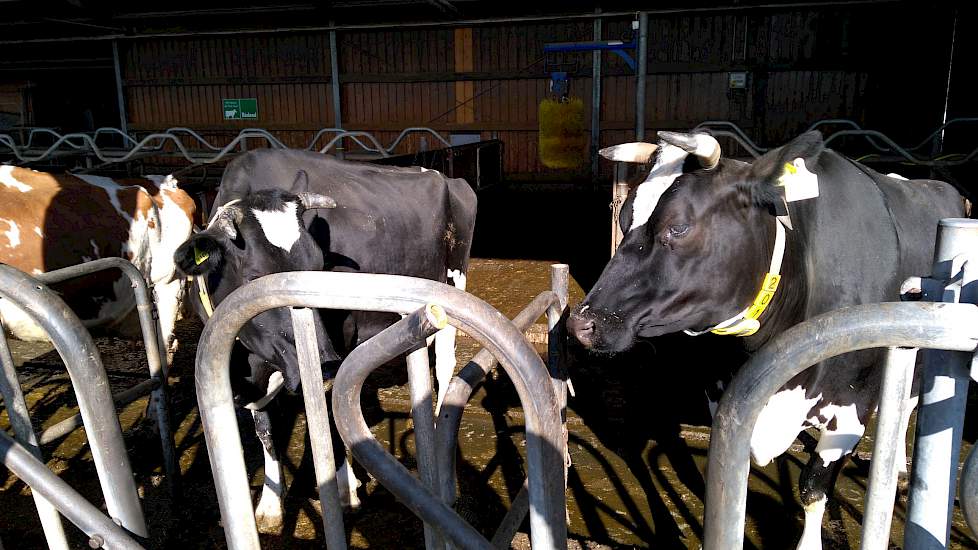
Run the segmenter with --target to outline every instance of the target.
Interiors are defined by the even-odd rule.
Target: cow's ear
[[[812,170],[825,148],[823,137],[819,131],[813,130],[800,135],[785,145],[769,152],[753,162],[751,170],[752,180],[769,185],[776,185],[784,173],[786,164],[796,164],[796,159],[801,159],[808,170]]]
[[[211,272],[219,266],[224,259],[225,251],[223,240],[209,232],[205,231],[193,235],[190,239],[179,246],[174,255],[174,263],[182,274],[189,276],[195,276]]]

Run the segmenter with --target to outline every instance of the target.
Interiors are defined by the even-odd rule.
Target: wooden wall
[[[705,120],[730,120],[742,126],[757,142],[771,146],[786,141],[820,118],[847,118],[915,142],[941,123],[952,17],[949,9],[920,10],[899,4],[875,6],[650,16],[646,110],[647,135],[656,129],[687,129]],[[545,169],[537,160],[537,106],[547,94],[549,64],[542,47],[547,42],[592,40],[591,20],[562,22],[505,24],[458,28],[344,31],[337,34],[343,127],[371,131],[386,145],[406,126],[429,126],[444,133],[471,132],[504,140],[506,173],[565,176]],[[306,146],[317,129],[334,125],[327,33],[311,33],[215,38],[140,39],[123,45],[125,94],[131,127],[146,131],[182,126],[205,130],[209,139],[226,139],[239,128],[256,126],[274,130],[290,146]],[[605,52],[602,63],[601,146],[634,138],[635,76],[618,57]],[[555,57],[571,74],[571,94],[591,106],[591,53]],[[258,121],[223,121],[221,98],[258,97]],[[632,39],[631,19],[608,19],[603,22],[604,39]],[[729,90],[729,71],[749,72],[747,90]],[[400,153],[420,145],[418,136],[403,143]]]

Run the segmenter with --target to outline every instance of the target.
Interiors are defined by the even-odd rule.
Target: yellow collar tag
[[[205,277],[200,276],[196,278],[198,287],[198,295],[207,316],[209,319],[213,314],[213,306],[207,290]]]
[[[741,320],[731,326],[715,329],[711,331],[715,334],[722,335],[733,335],[742,337],[753,335],[760,327],[759,318],[766,309],[772,300],[780,282],[781,276],[777,274],[767,273],[761,287],[752,304],[746,311]]]
[[[196,265],[200,265],[209,258],[209,254],[201,251],[194,245],[194,260]]]

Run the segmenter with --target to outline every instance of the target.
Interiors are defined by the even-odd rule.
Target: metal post
[[[330,58],[331,80],[333,111],[334,118],[332,126],[335,128],[342,128],[341,84],[339,75],[337,41],[337,35],[335,30],[329,30],[329,36]],[[342,139],[338,144],[336,151],[336,157],[343,160],[344,150]]]
[[[91,537],[89,543],[92,548],[106,548],[126,550],[142,550],[142,546],[135,542],[125,530],[103,514],[99,509],[79,494],[63,480],[57,476],[5,432],[0,429],[0,455],[3,465],[29,486],[33,492],[39,493],[61,511],[67,519]]]
[[[120,129],[124,134],[128,134],[127,118],[122,76],[120,58],[117,40],[113,40],[112,45],[113,59],[115,76],[117,99],[120,121]],[[122,146],[126,146],[125,141]]]
[[[599,156],[597,152],[600,147],[600,119],[602,88],[602,51],[595,49],[592,53],[592,102],[591,125],[591,167],[592,181],[597,179],[599,171]],[[593,39],[596,43],[602,39],[602,18],[595,18],[593,22]],[[600,13],[599,7],[595,12]]]
[[[869,483],[865,498],[865,508],[860,550],[887,550],[889,543],[894,498],[896,494],[898,471],[896,460],[899,446],[906,446],[906,435],[902,429],[902,419],[908,407],[917,353],[917,349],[894,347],[888,349],[880,392],[875,441],[870,468]]]
[[[19,382],[1,319],[0,320],[0,367],[0,390],[10,423],[13,428],[18,442],[22,445],[36,458],[43,463],[43,458],[30,420],[28,407]],[[34,500],[48,547],[52,550],[69,550],[60,516],[56,508],[37,492],[31,491]]]
[[[948,351],[926,350],[922,370],[920,404],[917,414],[917,421],[904,547],[918,549],[945,548],[949,541],[951,523],[958,472],[958,463],[970,375],[971,354]],[[952,218],[941,220],[938,231],[934,262],[933,278],[946,282],[956,275],[953,268],[957,256],[978,251],[978,220]],[[960,302],[978,303],[974,281],[978,274],[978,267],[973,259],[966,267],[961,285]],[[944,301],[957,301],[953,292],[945,292]]]
[[[70,309],[56,294],[27,275],[10,266],[0,265],[0,296],[18,304],[31,320],[46,332],[66,365],[83,419],[91,451],[109,515],[120,521],[122,526],[138,536],[147,537],[147,532],[130,464],[106,375],[99,353],[90,334]]]
[[[419,475],[423,483],[434,493],[438,491],[438,474],[435,461],[435,430],[432,403],[432,385],[427,346],[422,346],[407,355],[407,365],[412,415],[415,439],[415,450]],[[443,543],[437,531],[425,522],[424,529],[425,547],[430,550],[443,547]]]
[[[315,473],[322,512],[322,518],[327,549],[332,550],[343,550],[347,549],[342,510],[336,474],[336,464],[329,421],[329,410],[324,387],[315,327],[313,319],[314,311],[307,308],[292,308],[291,313],[294,337],[296,345],[309,437],[313,455]]]
[[[640,141],[644,140],[645,134],[645,114],[646,92],[647,56],[648,46],[648,12],[639,12],[639,21],[638,62],[636,80],[636,103],[635,107],[636,125],[636,140]]]

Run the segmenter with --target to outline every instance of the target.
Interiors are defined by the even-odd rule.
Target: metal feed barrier
[[[912,383],[917,348],[925,348],[904,545],[909,550],[928,550],[948,547],[969,378],[978,379],[978,246],[978,220],[946,219],[940,223],[932,279],[911,278],[903,289],[919,290],[924,299],[946,303],[911,302],[874,304],[845,308],[817,316],[784,332],[754,355],[740,370],[721,398],[711,433],[707,481],[704,549],[742,549],[743,543],[751,434],[763,406],[786,382],[810,366],[843,353],[870,348],[888,347],[879,407],[877,433],[865,503],[862,550],[872,550],[888,548],[897,473],[897,446],[905,444],[900,429],[901,417]],[[978,455],[973,448],[961,475],[960,503],[971,530],[978,534]]]
[[[266,309],[291,307],[300,371],[327,546],[332,550],[346,548],[321,371],[311,308],[392,312],[406,317],[355,349],[341,365],[333,387],[333,413],[340,435],[359,463],[424,522],[427,548],[506,548],[528,510],[533,548],[545,549],[566,547],[565,459],[567,450],[563,420],[567,386],[560,367],[561,319],[567,303],[568,266],[552,266],[552,290],[540,293],[512,323],[483,301],[451,286],[423,279],[388,275],[323,272],[292,272],[269,275],[239,288],[220,304],[205,327],[198,349],[196,377],[198,402],[227,541],[230,549],[256,549],[260,547],[231,390],[228,361],[235,338],[244,323]],[[497,361],[511,378],[522,403],[526,421],[527,482],[491,543],[451,510],[455,494],[454,460],[459,422],[464,406],[475,387]],[[414,476],[383,449],[370,432],[360,411],[360,391],[367,376],[381,364],[408,352],[408,372],[420,480]],[[452,381],[435,425],[432,416],[432,390],[425,339],[448,323],[460,329],[485,347]],[[551,356],[548,368],[521,334],[543,313],[547,313]]]
[[[76,316],[58,296],[37,280],[9,266],[0,265],[0,297],[15,303],[48,334],[55,348],[64,361],[74,389],[108,513],[108,518],[51,472],[42,460],[39,444],[28,414],[28,410],[5,338],[0,338],[0,360],[3,370],[0,383],[5,405],[16,435],[16,442],[5,433],[0,434],[0,459],[4,465],[31,487],[49,546],[53,548],[68,548],[58,511],[89,535],[91,545],[96,548],[106,545],[113,548],[140,548],[130,534],[146,538],[147,530],[106,373],[91,336]]]

